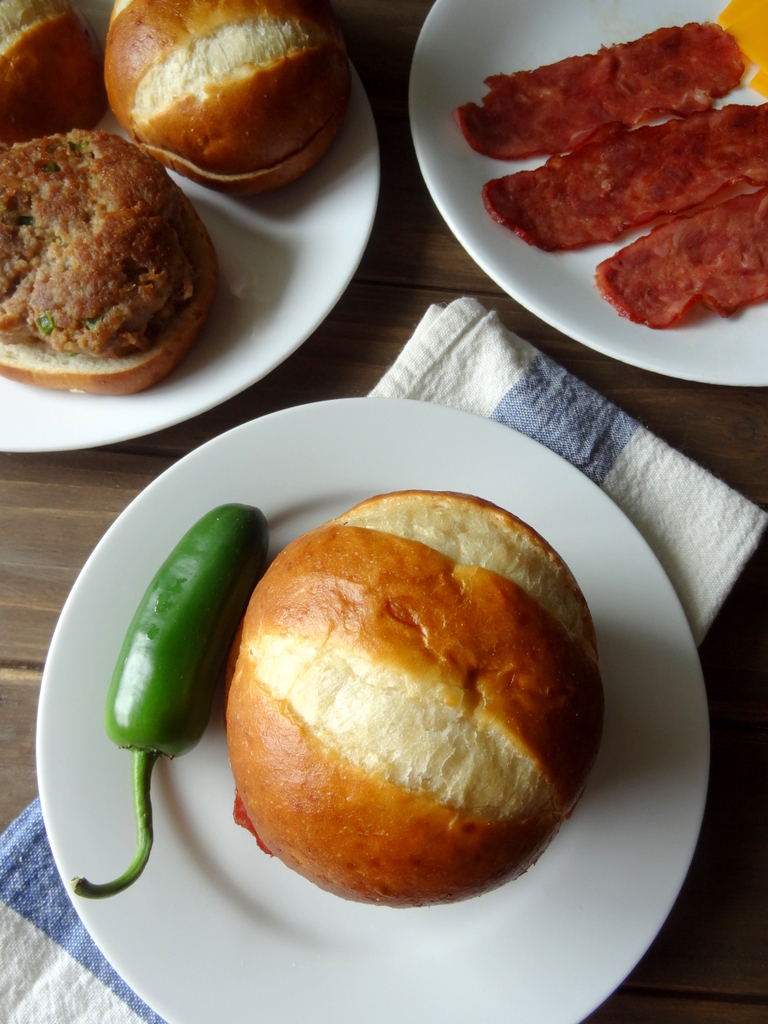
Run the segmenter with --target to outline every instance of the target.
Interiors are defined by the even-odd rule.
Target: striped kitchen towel
[[[643,428],[638,423],[537,350],[503,328],[497,316],[472,299],[460,299],[447,307],[431,306],[393,367],[371,394],[419,399],[465,409],[497,420],[539,440],[578,467],[611,496],[645,536],[675,585],[697,641],[702,639],[732,585],[757,544],[768,520],[765,513]],[[53,862],[37,800],[0,836],[0,1021],[9,1024],[163,1024],[162,1019],[137,997],[107,963],[78,919]]]
[[[78,918],[56,868],[44,826],[39,800],[35,800],[0,837],[0,1022],[8,1024],[164,1024],[161,1018],[142,1002],[109,965]]]
[[[541,442],[581,470],[614,500],[649,543],[677,591],[697,644],[701,642],[734,583],[757,546],[768,521],[768,514],[641,426],[627,414],[523,340],[505,329],[495,312],[490,312],[474,299],[462,298],[445,307],[432,305],[395,363],[373,390],[371,396],[417,399],[462,409],[497,420]]]

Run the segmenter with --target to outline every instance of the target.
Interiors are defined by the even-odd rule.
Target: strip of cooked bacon
[[[482,191],[489,215],[531,244],[546,250],[572,249],[612,240],[628,227],[647,223],[657,216],[676,214],[707,201],[725,187],[739,182],[768,185],[768,104],[748,106],[734,105],[632,130],[613,125],[602,127],[588,143],[568,155],[554,157],[535,171],[524,171],[487,182]]]
[[[481,104],[467,103],[454,112],[471,147],[484,155],[501,159],[517,159],[534,155],[566,152],[581,143],[600,125],[614,121],[630,126],[659,113],[687,114],[710,108],[713,99],[723,96],[738,85],[745,67],[735,40],[717,25],[691,23],[681,27],[661,28],[633,42],[601,48],[597,54],[571,58],[531,71],[494,75],[485,80],[489,90]]]
[[[661,225],[600,264],[595,272],[598,290],[621,314],[636,322],[655,328],[664,328],[676,323],[691,306],[698,303],[722,316],[728,316],[738,309],[768,297],[768,189],[741,195],[723,203]]]

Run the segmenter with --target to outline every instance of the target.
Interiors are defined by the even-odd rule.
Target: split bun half
[[[192,203],[155,159],[123,138],[100,131],[75,131],[0,148],[0,191],[6,198],[0,217],[0,375],[22,383],[55,389],[119,395],[141,391],[165,377],[185,356],[206,319],[217,291],[217,258],[209,236]]]
[[[457,900],[481,893],[523,873],[547,846],[577,802],[599,748],[604,703],[593,626],[584,597],[564,562],[536,532],[508,513],[475,497],[427,492],[404,492],[373,498],[286,546],[257,586],[246,613],[227,699],[227,737],[242,818],[271,853],[323,888],[347,898],[401,907]]]
[[[106,44],[105,75],[108,97],[117,119],[130,136],[169,167],[205,185],[227,192],[250,194],[273,190],[298,178],[324,154],[341,127],[350,94],[350,71],[343,38],[328,0],[225,0],[210,4],[194,0],[178,0],[160,5],[152,0],[116,0]]]
[[[101,48],[91,27],[81,13],[67,0],[0,0],[0,142],[11,144],[75,128],[88,129],[95,127],[106,111],[107,105]]]

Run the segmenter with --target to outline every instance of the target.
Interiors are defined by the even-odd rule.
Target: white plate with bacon
[[[620,314],[595,286],[596,267],[662,223],[690,213],[681,199],[673,216],[658,217],[639,226],[627,227],[612,239],[562,251],[546,251],[492,218],[483,202],[483,188],[489,181],[543,166],[548,158],[547,154],[500,160],[472,149],[453,112],[466,103],[480,104],[489,91],[484,82],[490,76],[530,70],[634,40],[663,27],[715,22],[724,5],[703,0],[648,0],[642,5],[626,0],[448,0],[437,0],[422,28],[413,59],[409,97],[412,134],[421,170],[435,203],[454,234],[478,265],[505,291],[549,324],[587,346],[630,364],[678,378],[718,384],[768,386],[768,300],[751,302],[725,318],[697,302],[668,327],[657,329]],[[757,106],[765,99],[747,85],[756,69],[745,60],[745,75],[720,97],[715,89],[714,109],[733,104]],[[740,192],[753,192],[756,186],[745,182],[697,202],[693,208],[712,207]],[[721,246],[730,258],[735,280],[744,276],[733,269],[733,245]],[[692,125],[699,114],[681,110],[682,119]],[[636,290],[641,292],[650,278],[638,279]],[[666,166],[659,144],[658,166]],[[594,144],[604,126],[582,149]]]

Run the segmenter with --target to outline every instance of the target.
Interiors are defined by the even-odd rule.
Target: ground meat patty
[[[159,163],[120,137],[101,132],[70,132],[0,149],[0,340],[7,342],[43,341],[58,352],[114,357],[149,349],[163,326],[193,295],[194,271],[186,255],[188,227],[179,190]]]
[[[486,208],[492,217],[531,244],[549,251],[570,249],[613,240],[628,227],[646,223],[659,215],[675,214],[705,202],[726,186],[745,181],[756,186],[768,184],[768,103],[757,107],[734,104],[656,125],[629,130],[617,125],[603,126],[585,145],[565,156],[552,157],[545,165],[533,171],[524,171],[488,182],[482,191]]]
[[[662,28],[632,42],[601,49],[597,54],[571,58],[533,70],[489,77],[485,82],[489,89],[480,106],[471,102],[457,109],[456,115],[466,139],[475,151],[500,159],[518,159],[539,154],[564,153],[582,142],[600,125],[615,121],[631,127],[654,113],[686,114],[710,108],[712,99],[723,96],[738,85],[745,68],[736,42],[717,25],[690,23],[681,28]]]
[[[768,295],[768,188],[738,197],[660,226],[599,265],[595,274],[598,290],[623,316],[656,329],[671,326],[694,304],[698,303],[722,316],[727,316],[743,306],[765,299]]]

